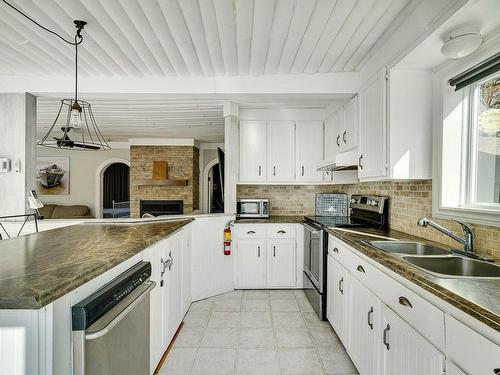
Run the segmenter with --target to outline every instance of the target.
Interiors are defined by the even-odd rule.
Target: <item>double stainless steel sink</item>
[[[373,247],[400,257],[406,262],[438,277],[443,278],[500,278],[500,266],[484,261],[463,256],[455,256],[452,251],[439,247],[423,243],[404,241],[379,240],[375,241],[364,241]]]

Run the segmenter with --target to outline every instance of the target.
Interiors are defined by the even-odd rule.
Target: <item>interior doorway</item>
[[[208,213],[223,213],[224,211],[223,189],[221,175],[220,165],[217,161],[208,171],[207,179],[208,207]]]
[[[104,218],[130,217],[130,166],[121,162],[116,162],[107,166],[102,175],[102,210]]]

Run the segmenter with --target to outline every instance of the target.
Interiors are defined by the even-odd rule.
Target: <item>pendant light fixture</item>
[[[110,150],[111,148],[101,133],[97,125],[90,103],[82,100],[78,99],[78,47],[83,41],[82,31],[87,22],[75,19],[74,23],[77,30],[73,41],[70,41],[53,31],[43,26],[26,14],[5,0],[1,0],[7,5],[46,31],[51,33],[57,36],[65,42],[75,47],[75,91],[74,98],[68,99],[62,99],[57,115],[51,127],[41,140],[37,141],[37,145],[54,148],[87,151]]]

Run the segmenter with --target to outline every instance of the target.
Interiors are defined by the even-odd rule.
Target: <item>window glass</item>
[[[474,205],[500,207],[500,73],[483,81],[473,85],[474,94],[471,103],[472,109],[471,113],[472,119],[471,123],[470,152],[470,162],[469,166],[471,187],[470,185],[469,204]]]

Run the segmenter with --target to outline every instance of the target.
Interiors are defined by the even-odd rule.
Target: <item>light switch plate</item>
[[[6,173],[10,171],[11,167],[11,160],[7,158],[0,158],[0,173]]]

